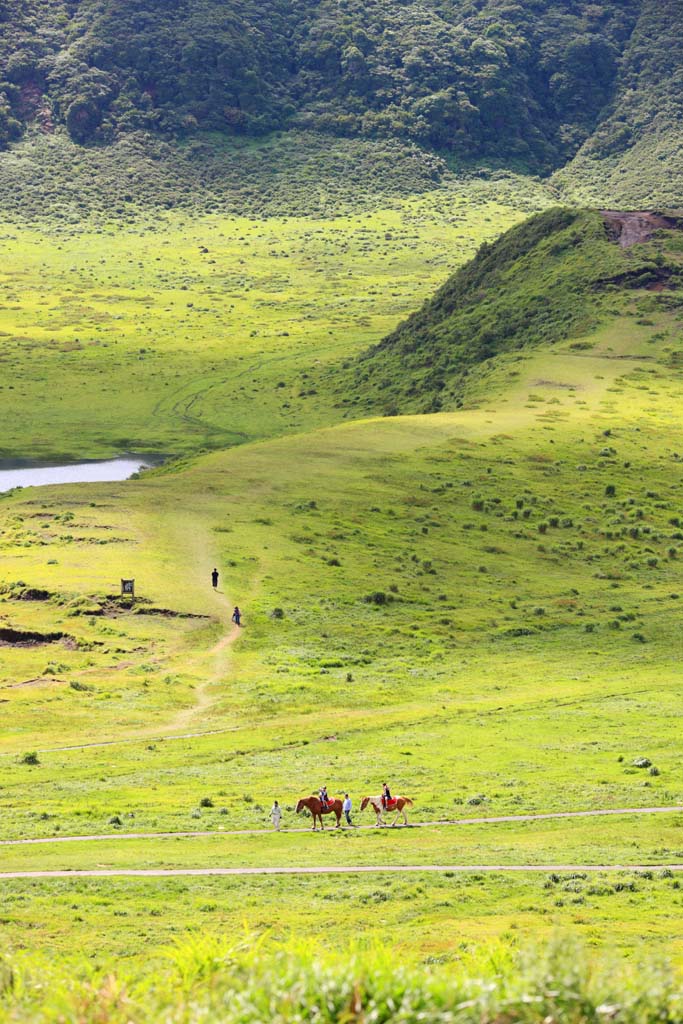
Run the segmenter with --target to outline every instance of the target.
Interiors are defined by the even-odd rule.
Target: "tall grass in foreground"
[[[554,1024],[615,1021],[624,1024],[683,1023],[683,992],[671,969],[661,965],[635,965],[588,957],[573,941],[557,939],[546,948],[515,957],[502,946],[476,960],[446,966],[406,967],[395,954],[383,948],[322,957],[303,946],[276,947],[263,941],[235,945],[218,937],[198,936],[165,952],[161,966],[126,968],[110,973],[96,972],[80,961],[52,966],[25,957],[0,959],[0,1020],[94,1024],[137,1024],[144,1021],[185,1022],[224,1022],[228,1024],[317,1022],[321,1024],[457,1022],[461,1024]]]

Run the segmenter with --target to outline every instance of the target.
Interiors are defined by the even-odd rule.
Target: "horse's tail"
[[[413,800],[409,798],[405,797],[404,798],[405,804],[411,807],[413,806]]]

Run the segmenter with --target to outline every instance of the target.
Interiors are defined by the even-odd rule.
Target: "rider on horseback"
[[[329,801],[327,790],[327,786],[322,786],[319,791],[319,797],[324,809],[327,809]]]
[[[389,787],[387,783],[385,782],[382,789],[382,805],[384,809],[387,809],[392,799]]]

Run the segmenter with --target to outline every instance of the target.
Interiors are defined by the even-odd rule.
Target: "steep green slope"
[[[646,0],[635,31],[625,52],[617,84],[616,95],[607,116],[567,170],[557,175],[557,183],[564,185],[583,202],[608,205],[614,196],[619,196],[622,207],[631,208],[651,203],[654,196],[659,204],[679,206],[683,189],[683,34],[680,29],[672,31],[674,23],[680,25],[683,14],[683,4],[678,0]]]
[[[680,282],[680,246],[678,231],[663,232],[662,237],[628,249],[620,247],[601,213],[555,208],[532,218],[491,245],[485,244],[472,262],[455,273],[430,301],[346,371],[336,389],[338,394],[353,395],[355,408],[388,412],[429,411],[459,407],[466,396],[472,372],[498,354],[587,334],[630,307],[632,288],[677,286]]]

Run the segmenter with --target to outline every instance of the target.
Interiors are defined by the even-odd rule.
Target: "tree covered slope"
[[[345,135],[396,136],[464,157],[521,161],[542,171],[564,164],[592,134],[621,84],[628,90],[632,75],[619,69],[629,54],[647,0],[611,0],[598,4],[575,0],[537,0],[522,4],[499,0],[257,0],[0,0],[0,140],[7,143],[35,123],[48,132],[62,123],[78,143],[110,141],[123,132],[150,128],[176,137],[202,129],[255,134],[296,125]],[[660,14],[670,37],[681,24],[676,3]]]
[[[614,99],[594,134],[588,139],[567,171],[558,176],[559,181],[565,181],[580,201],[607,205],[617,195],[623,208],[632,208],[650,201],[651,195],[659,205],[680,206],[683,186],[683,3],[679,0],[646,0],[642,6],[642,12],[623,58]]]

